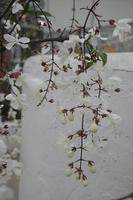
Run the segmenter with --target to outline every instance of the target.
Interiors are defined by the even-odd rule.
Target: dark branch
[[[56,41],[54,42],[58,41],[56,42],[62,42],[66,40],[69,40],[69,37],[54,37],[56,38],[53,37],[49,38],[51,37],[40,40],[31,40],[30,43],[40,43],[47,42]]]
[[[125,196],[120,198],[114,199],[112,200],[125,200],[129,198],[133,198],[133,192]]]

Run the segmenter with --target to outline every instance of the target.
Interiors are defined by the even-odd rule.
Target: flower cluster
[[[101,37],[100,30],[101,22],[107,20],[101,20],[100,16],[96,14],[95,9],[101,0],[96,0],[90,9],[87,7],[82,9],[86,9],[88,13],[82,27],[74,17],[75,8],[73,6],[73,16],[72,23],[70,27],[69,36],[63,39],[64,31],[54,31],[50,20],[48,16],[41,8],[37,0],[25,1],[21,3],[17,0],[11,4],[11,14],[19,20],[13,21],[14,17],[2,19],[4,31],[3,36],[2,46],[11,52],[14,50],[17,44],[21,48],[28,48],[32,41],[29,38],[22,34],[20,22],[25,16],[31,2],[32,3],[36,12],[40,11],[42,16],[40,18],[36,17],[36,19],[40,24],[41,28],[47,29],[48,34],[46,40],[49,42],[42,41],[40,60],[42,68],[42,73],[44,73],[45,81],[39,78],[22,72],[21,68],[17,66],[11,71],[6,71],[0,70],[0,79],[7,81],[10,86],[4,97],[7,102],[10,103],[10,109],[8,115],[13,118],[15,118],[13,113],[25,108],[27,100],[29,96],[33,99],[37,99],[37,106],[40,106],[44,102],[53,103],[57,100],[50,97],[51,92],[55,90],[61,90],[66,99],[71,101],[71,106],[65,106],[60,102],[61,108],[57,111],[62,126],[71,123],[76,123],[76,121],[80,119],[79,127],[75,131],[71,129],[71,134],[68,134],[63,143],[66,152],[69,158],[74,160],[68,164],[66,171],[66,176],[70,176],[75,173],[76,179],[81,180],[83,186],[88,186],[88,179],[86,171],[86,166],[91,174],[96,173],[96,162],[89,158],[87,145],[88,141],[95,145],[95,136],[100,138],[99,131],[103,121],[114,126],[120,121],[120,117],[112,112],[112,111],[109,107],[107,99],[114,93],[119,93],[120,91],[119,85],[120,81],[119,77],[113,76],[107,78],[105,74],[106,69],[107,55],[103,50],[97,48],[97,37],[101,40],[107,40],[108,38]],[[0,132],[0,182],[5,183],[11,178],[12,174],[20,175],[21,164],[17,161],[19,153],[19,148],[20,138],[14,134],[10,134],[7,125],[1,125]],[[120,40],[123,40],[126,34],[131,33],[130,19],[120,20],[117,23],[113,20],[108,20],[109,24],[115,26],[113,36],[118,36]],[[88,19],[92,13],[97,21],[98,26],[89,29],[87,26]],[[57,38],[53,38],[53,32],[59,35]],[[24,87],[27,94],[23,94],[22,87]],[[104,141],[108,140],[105,137]]]
[[[67,55],[63,54],[65,59],[63,61],[61,56],[62,52],[62,47],[58,53],[58,60],[60,60],[61,64],[58,64],[63,72],[58,74],[54,81],[58,89],[62,90],[63,93],[66,93],[66,88],[70,98],[71,100],[71,94],[73,98],[71,103],[74,104],[76,99],[76,105],[68,108],[61,107],[58,113],[61,124],[65,125],[70,122],[74,123],[78,115],[78,121],[81,117],[81,124],[79,124],[79,130],[75,131],[66,138],[65,143],[63,142],[64,147],[68,157],[72,159],[72,158],[76,158],[75,160],[69,163],[66,172],[66,176],[70,176],[74,173],[77,179],[81,180],[83,185],[86,186],[88,185],[88,180],[85,170],[84,163],[86,163],[91,173],[96,173],[95,161],[89,160],[87,154],[86,156],[87,149],[85,144],[90,140],[95,146],[95,142],[94,138],[96,134],[99,138],[98,133],[103,121],[110,123],[115,124],[120,121],[120,117],[112,112],[107,103],[107,99],[113,92],[117,93],[120,92],[120,88],[118,86],[120,79],[119,77],[112,77],[106,78],[105,73],[106,67],[105,65],[107,60],[106,55],[103,51],[95,49],[90,42],[91,37],[88,33],[85,39],[77,35],[70,36],[68,41],[64,42],[62,46],[64,51]],[[71,51],[69,50],[71,47]]]
[[[18,161],[20,152],[20,148],[21,138],[19,134],[19,125],[18,121],[14,121],[12,122],[7,122],[3,124],[2,122],[0,125],[0,185],[5,184],[7,184],[11,179],[13,175],[19,178],[21,174],[21,170],[22,164]]]

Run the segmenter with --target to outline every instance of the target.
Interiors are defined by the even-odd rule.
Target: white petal
[[[15,42],[16,38],[15,40],[15,36],[14,38],[13,36],[8,34],[4,34],[4,36],[3,36],[6,41],[9,42]]]
[[[5,45],[6,49],[10,50],[15,44],[15,42],[11,42]]]
[[[19,45],[23,48],[28,48],[28,44],[23,44],[19,43]]]
[[[18,96],[20,95],[20,93],[18,89],[16,88],[18,87],[13,86],[12,89],[14,93]]]
[[[11,104],[12,108],[16,109],[16,110],[20,109],[20,106],[18,101],[16,100],[14,101],[12,101]]]
[[[16,30],[20,31],[21,30],[21,26],[18,24],[17,23]]]
[[[26,99],[26,95],[25,94],[21,94],[20,97],[21,103],[25,103]]]
[[[21,37],[20,39],[19,37],[19,42],[25,43],[29,43],[30,41],[30,39],[26,37]]]
[[[21,3],[15,2],[12,7],[12,13],[14,14],[21,10],[23,10],[23,6],[20,4]]]
[[[15,95],[11,94],[7,95],[5,99],[11,101],[15,101],[16,100]]]

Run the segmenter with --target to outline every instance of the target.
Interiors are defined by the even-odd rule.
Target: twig
[[[49,42],[53,42],[51,41],[55,42],[53,41],[57,42],[55,41],[59,42],[63,42],[70,39],[68,38],[70,37],[54,37],[56,38],[52,37],[48,37],[50,38],[45,38],[41,40],[32,40],[28,43],[38,43]]]
[[[74,27],[75,16],[75,12],[76,8],[75,10],[76,5],[76,1],[74,0],[73,0],[73,4],[72,11],[73,14],[72,21],[70,28],[70,30],[69,34],[71,34],[72,30],[74,28],[73,25]]]
[[[83,34],[85,35],[86,26],[91,13],[95,7],[99,4],[100,0],[97,0],[92,6],[89,10],[88,14],[85,20],[83,27],[84,33]]]
[[[125,196],[120,198],[114,199],[112,200],[125,200],[129,198],[133,198],[133,192],[129,193],[129,194]]]
[[[16,0],[12,0],[9,4],[8,6],[0,17],[1,19],[5,16],[12,6],[13,4]]]
[[[55,64],[54,55],[54,40],[50,40],[51,44],[52,56],[52,60],[50,73],[48,83],[46,88],[45,93],[41,100],[38,104],[37,106],[40,106],[43,102],[45,99],[47,102],[47,94],[48,94],[51,83],[52,81],[53,83],[52,79],[54,68],[54,62]],[[46,20],[49,32],[49,37],[52,38],[52,32],[51,28],[52,29],[50,20],[48,18],[40,6],[36,1],[37,0],[33,0],[33,1],[35,4],[40,10],[44,16]]]

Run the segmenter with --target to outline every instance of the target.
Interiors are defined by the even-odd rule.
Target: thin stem
[[[115,199],[113,200],[125,200],[131,198],[133,198],[133,192],[123,197]]]
[[[53,83],[52,79],[54,68],[54,62],[55,64],[54,55],[54,40],[50,40],[51,44],[52,56],[52,60],[51,69],[48,82],[47,87],[45,91],[45,93],[43,97],[40,102],[39,102],[37,106],[40,106],[44,100],[47,100],[47,94],[48,94],[51,83],[52,81]],[[40,10],[44,16],[46,20],[49,32],[49,37],[52,38],[52,32],[51,28],[52,29],[50,20],[48,18],[40,6],[36,1],[37,0],[33,0],[35,4]]]
[[[85,20],[83,27],[83,34],[85,37],[85,32],[87,23],[91,14],[93,10],[98,4],[100,1],[101,0],[97,0],[92,6],[89,10],[88,14]]]
[[[12,6],[13,4],[16,0],[11,0],[11,1],[8,6],[0,17],[1,19],[5,16]]]
[[[83,137],[81,137],[80,144],[80,149],[81,147],[80,154],[80,169],[82,172],[82,168],[83,154]],[[84,130],[84,114],[82,114],[81,127],[82,130]]]
[[[69,27],[71,27],[70,30],[69,34],[71,34],[73,27],[74,29],[73,25],[74,27],[75,16],[75,12],[76,8],[75,10],[76,6],[76,0],[73,0],[73,2],[72,13],[73,13],[71,26]]]
[[[49,78],[47,87],[45,91],[45,93],[43,97],[39,103],[38,102],[37,106],[40,106],[46,98],[47,101],[47,95],[49,91],[50,85],[52,81],[53,72],[54,68],[54,51],[53,53],[54,49],[54,48],[53,44],[54,46],[53,42],[51,42],[52,48],[52,65]]]

